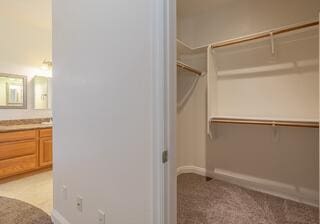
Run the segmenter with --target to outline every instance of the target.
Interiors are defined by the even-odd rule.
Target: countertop
[[[9,125],[0,125],[0,133],[6,132],[19,131],[28,130],[37,129],[52,128],[52,124],[51,123],[41,124],[43,123],[40,123],[36,124],[27,124]]]

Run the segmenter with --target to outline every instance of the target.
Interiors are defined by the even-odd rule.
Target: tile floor
[[[23,178],[4,183],[0,183],[0,196],[17,199],[26,202],[35,206],[43,210],[50,215],[51,215],[53,204],[53,190],[52,171],[48,171],[40,173],[31,176],[23,177]]]

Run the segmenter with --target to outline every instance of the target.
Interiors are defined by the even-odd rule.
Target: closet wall
[[[177,166],[179,167],[187,165],[192,165],[203,166],[205,163],[206,135],[206,83],[207,83],[205,74],[199,77],[199,76],[185,70],[178,69],[177,72],[177,140]],[[178,47],[177,58],[180,61],[191,66],[196,69],[205,73],[207,68],[207,56],[205,48],[196,51],[186,50],[188,48],[179,42],[177,42]],[[194,152],[196,148],[197,152]]]
[[[178,108],[177,117],[177,155],[178,172],[195,172],[202,174],[213,175],[239,184],[308,203],[317,204],[318,178],[318,158],[319,134],[318,129],[308,128],[298,128],[278,127],[279,139],[275,140],[272,136],[272,127],[257,125],[245,125],[215,124],[213,130],[216,138],[212,140],[208,138],[206,132],[206,78],[200,78],[186,102]],[[212,1],[206,0],[201,2],[194,0],[178,0],[178,38],[192,47],[202,46],[211,43],[237,37],[304,21],[317,20],[320,7],[320,2],[316,0],[301,1],[297,0],[275,1],[234,0],[222,1],[218,0]],[[178,92],[189,92],[184,89],[189,87],[181,81],[189,76],[178,77]],[[308,88],[314,89],[318,79],[312,79],[316,82],[306,82]],[[188,55],[183,57],[188,59],[192,62],[192,56]],[[313,78],[319,73],[312,73]],[[313,49],[319,49],[317,44]],[[309,102],[314,102],[315,98]]]
[[[237,0],[202,0],[201,4],[196,0],[177,0],[177,37],[193,47],[197,47],[220,41],[258,32],[290,24],[298,23],[302,21],[318,19],[320,1],[316,0],[307,0],[303,1],[299,0]]]

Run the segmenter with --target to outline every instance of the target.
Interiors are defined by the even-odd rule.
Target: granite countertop
[[[4,121],[0,121],[0,133],[6,132],[19,131],[37,129],[52,128],[52,122],[49,121],[51,120],[45,119],[26,119],[24,120],[16,120]]]
[[[10,125],[6,126],[4,125],[0,125],[0,133],[3,132],[20,131],[26,130],[39,129],[48,128],[52,128],[52,124],[24,124],[22,125]]]

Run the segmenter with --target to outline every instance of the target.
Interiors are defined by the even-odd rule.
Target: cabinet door
[[[52,165],[52,137],[47,137],[49,138],[41,138],[40,141],[40,146],[39,161],[39,165],[40,167]]]

